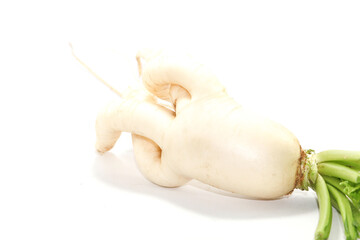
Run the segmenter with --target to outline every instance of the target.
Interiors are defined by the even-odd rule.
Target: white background
[[[217,74],[232,96],[243,105],[282,123],[298,137],[303,147],[319,151],[332,148],[360,150],[360,100],[359,96],[360,64],[360,5],[355,1],[202,1],[1,1],[0,6],[0,194],[0,239],[278,239],[312,239],[318,218],[315,192],[295,191],[291,196],[272,201],[247,200],[192,182],[178,189],[161,188],[146,181],[136,169],[129,135],[125,133],[111,152],[101,156],[94,150],[95,135],[94,124],[97,112],[110,100],[117,97],[91,75],[72,56],[67,42],[72,42],[79,55],[103,77],[119,90],[125,89],[129,83],[135,81],[136,64],[133,58],[137,49],[146,46],[170,46],[195,51]],[[330,239],[345,239],[340,217],[335,211]]]

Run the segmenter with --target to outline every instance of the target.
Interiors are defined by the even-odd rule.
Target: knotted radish
[[[137,53],[138,66],[145,89],[132,90],[123,95],[119,102],[110,104],[99,113],[96,123],[97,147],[98,152],[106,152],[112,148],[122,132],[132,132],[134,152],[138,167],[144,176],[153,183],[167,187],[179,187],[194,178],[202,182],[221,189],[257,199],[274,199],[289,194],[296,188],[306,191],[310,187],[317,192],[320,211],[319,221],[315,235],[315,239],[327,239],[330,232],[333,206],[341,213],[345,227],[346,239],[357,239],[360,228],[360,152],[333,150],[316,153],[312,150],[303,150],[297,138],[288,130],[280,124],[258,115],[242,107],[229,96],[222,85],[211,71],[191,57],[184,54],[175,55],[168,52],[147,50]],[[158,99],[169,102],[167,106],[159,103]]]

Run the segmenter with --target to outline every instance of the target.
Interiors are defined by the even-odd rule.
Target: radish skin
[[[165,187],[177,187],[186,183],[190,180],[179,175],[174,173],[161,158],[162,152],[159,146],[151,140],[136,134],[132,134],[132,140],[135,157],[137,165],[141,173],[150,181],[158,185]]]
[[[289,193],[295,188],[296,174],[301,154],[301,149],[297,140],[292,134],[280,125],[258,116],[251,112],[240,107],[234,100],[224,94],[214,98],[205,98],[192,101],[181,113],[177,115],[165,136],[166,141],[163,151],[163,158],[168,160],[178,173],[191,179],[195,179],[221,189],[255,198],[268,199],[278,198]],[[182,148],[181,155],[177,152]]]
[[[161,150],[161,161],[156,165],[151,164],[146,167],[147,171],[146,176],[155,175],[149,172],[158,172],[160,168],[170,171],[184,182],[194,179],[221,189],[254,198],[265,199],[272,199],[281,197],[289,193],[295,188],[302,150],[296,137],[288,130],[281,125],[270,120],[257,115],[243,108],[230,97],[226,93],[225,89],[213,74],[202,65],[186,55],[175,57],[161,51],[144,51],[137,54],[139,68],[145,88],[156,97],[171,102],[174,107],[174,117],[162,107],[145,100],[135,100],[131,98],[127,98],[119,105],[106,108],[104,112],[99,114],[97,125],[97,132],[98,138],[97,149],[101,152],[109,150],[114,144],[120,131],[126,131],[142,136],[155,142]],[[151,180],[155,177],[146,177],[151,181],[157,184],[165,186],[173,185],[165,181]],[[135,155],[139,157],[144,155],[136,153],[138,148],[134,147]],[[147,161],[137,160],[138,163]],[[139,168],[143,169],[141,163]]]

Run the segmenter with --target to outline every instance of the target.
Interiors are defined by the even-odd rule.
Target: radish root
[[[312,150],[303,151],[296,137],[281,125],[264,118],[244,109],[228,96],[225,89],[213,74],[201,64],[187,56],[174,57],[161,51],[145,50],[139,52],[136,56],[139,74],[146,89],[131,89],[124,93],[120,93],[106,82],[76,56],[70,43],[73,56],[91,73],[113,91],[122,97],[121,101],[109,105],[98,116],[96,124],[97,143],[96,147],[99,152],[110,151],[123,131],[132,133],[135,158],[139,169],[146,178],[156,184],[167,187],[179,187],[193,178],[218,188],[256,198],[267,199],[279,198],[293,191],[294,187],[303,190],[313,189],[317,193],[319,208],[319,219],[315,234],[315,239],[324,240],[329,237],[332,220],[332,206],[340,212],[344,224],[346,240],[356,240],[360,233],[360,152],[352,151],[331,150],[316,153]]]
[[[121,93],[113,87],[96,73],[75,54],[74,49],[71,42],[69,42],[69,46],[70,46],[73,57],[84,67],[95,77],[112,91],[121,97],[123,97]]]

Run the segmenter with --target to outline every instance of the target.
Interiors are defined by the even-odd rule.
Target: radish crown
[[[324,151],[316,154],[313,150],[307,150],[305,159],[301,164],[301,168],[303,175],[303,181],[296,187],[302,190],[308,190],[309,186],[317,193],[319,208],[319,220],[315,235],[315,239],[327,239],[330,232],[332,217],[332,205],[341,214],[344,225],[346,240],[356,240],[360,235],[360,151],[354,151],[332,150]]]

